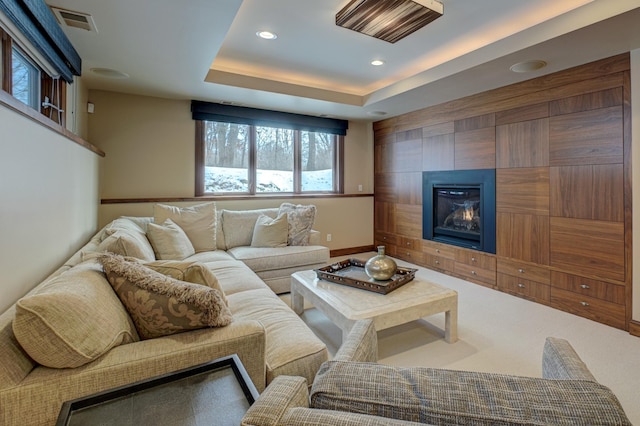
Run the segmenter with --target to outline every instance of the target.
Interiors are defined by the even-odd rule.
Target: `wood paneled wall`
[[[627,53],[585,65],[374,123],[375,141],[375,242],[386,246],[391,255],[484,285],[623,329],[628,330],[631,312],[631,151],[630,59]],[[487,254],[422,239],[422,170],[496,169],[497,255]]]

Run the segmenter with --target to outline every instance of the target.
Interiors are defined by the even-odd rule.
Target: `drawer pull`
[[[406,243],[407,246],[411,246],[411,243],[410,242],[406,242]]]
[[[518,287],[520,288],[524,288],[526,286],[524,284],[520,283],[518,283]]]
[[[588,302],[585,302],[583,301],[579,303],[581,304],[581,305],[586,307],[590,306]]]
[[[437,259],[435,262],[436,265],[439,265],[440,263],[439,259],[438,261]]]
[[[590,289],[590,286],[585,284],[583,284],[579,286],[583,289]]]
[[[518,270],[519,273],[524,273],[525,271],[525,270],[521,268],[519,269]]]
[[[477,275],[476,271],[471,271],[472,276],[473,275]]]
[[[472,257],[471,260],[472,262],[476,262],[476,258],[474,257]]]
[[[440,253],[440,249],[436,249],[435,251],[436,253]]]

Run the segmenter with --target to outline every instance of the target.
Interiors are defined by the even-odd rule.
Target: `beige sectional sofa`
[[[290,272],[313,268],[326,263],[329,257],[328,248],[314,244],[313,232],[308,245],[276,247],[251,247],[251,229],[261,214],[276,218],[279,208],[238,212],[216,211],[216,242],[213,250],[199,251],[182,260],[154,260],[154,248],[150,248],[146,234],[154,218],[119,218],[107,225],[61,267],[0,316],[0,425],[45,425],[54,423],[63,402],[114,387],[206,362],[226,355],[237,354],[260,392],[278,375],[302,376],[311,384],[320,366],[328,357],[326,347],[291,309],[274,293],[287,291]],[[186,277],[185,271],[204,266],[214,274],[234,320],[224,327],[209,327],[143,340],[138,336],[123,304],[119,303],[97,258],[105,250],[138,259],[145,267],[157,264],[179,270]],[[188,280],[181,275],[173,278]]]

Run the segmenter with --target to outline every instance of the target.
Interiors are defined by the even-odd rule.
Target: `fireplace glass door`
[[[434,187],[434,224],[433,233],[434,237],[438,236],[451,237],[472,241],[481,241],[481,206],[480,187],[460,188],[455,188]]]

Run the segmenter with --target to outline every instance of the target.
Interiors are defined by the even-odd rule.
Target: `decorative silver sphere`
[[[396,273],[397,265],[395,261],[385,255],[385,246],[378,246],[378,255],[371,258],[365,263],[365,271],[367,275],[375,280],[383,281],[388,280]]]

